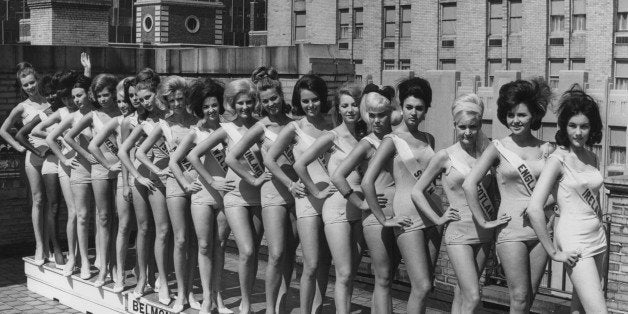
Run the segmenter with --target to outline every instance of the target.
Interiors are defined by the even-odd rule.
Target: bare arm
[[[160,174],[163,170],[157,167],[150,159],[146,154],[163,136],[163,130],[157,123],[152,131],[142,143],[136,152],[136,158],[143,164],[152,172],[156,174]]]
[[[409,217],[397,217],[389,218],[385,217],[377,198],[374,182],[379,175],[387,161],[393,157],[396,150],[393,141],[389,138],[385,138],[380,145],[375,154],[374,154],[364,175],[361,186],[366,200],[373,214],[382,225],[386,227],[403,226],[407,226],[411,224]]]
[[[335,192],[335,187],[321,191],[318,188],[311,178],[311,177],[306,167],[313,162],[319,157],[321,152],[327,152],[333,145],[334,135],[329,132],[316,139],[316,140],[295,162],[293,166],[295,171],[307,189],[310,195],[320,199],[324,199]]]
[[[180,166],[179,162],[184,158],[188,151],[194,147],[194,142],[196,138],[195,132],[191,131],[183,138],[181,142],[178,146],[176,150],[170,155],[169,163],[169,167],[174,177],[187,193],[193,193],[201,189],[201,185],[197,182],[190,182],[185,178],[182,170]]]
[[[76,125],[73,126],[64,137],[64,139],[68,145],[72,147],[78,154],[82,156],[93,164],[97,160],[75,140],[75,137],[79,135],[82,130],[91,126],[92,124],[92,119],[94,112],[92,111],[83,116]]]
[[[49,116],[48,117],[48,118],[42,121],[33,128],[30,134],[31,136],[35,136],[44,139],[48,136],[47,129],[49,127],[61,121],[61,115],[59,111],[55,111],[54,113]]]
[[[439,225],[442,225],[450,221],[461,220],[457,210],[451,207],[441,216],[438,215],[436,210],[433,209],[426,196],[425,192],[438,175],[444,172],[449,163],[449,159],[448,154],[445,150],[441,150],[433,157],[415,185],[411,193],[411,198],[414,204],[418,209],[421,212],[433,222]]]
[[[224,143],[227,139],[227,133],[221,128],[211,133],[203,142],[202,140],[187,156],[187,158],[195,169],[196,169],[202,179],[213,188],[218,191],[229,191],[234,189],[235,187],[232,180],[215,180],[205,167],[200,159],[200,157],[220,143]]]
[[[257,143],[261,138],[264,131],[263,127],[260,123],[256,123],[253,127],[246,132],[239,141],[232,146],[226,156],[225,161],[228,166],[239,176],[246,182],[252,185],[257,186],[264,182],[255,182],[259,180],[249,173],[248,169],[243,165],[239,161],[247,150]]]
[[[144,131],[141,125],[137,125],[123,142],[119,149],[118,156],[120,160],[130,173],[137,178],[143,177],[135,167],[133,163],[130,158],[129,152],[144,133]]]
[[[25,125],[16,133],[15,138],[22,146],[36,155],[43,158],[46,154],[45,152],[41,152],[35,149],[35,148],[29,140],[28,135],[35,126],[41,122],[41,118],[38,116],[34,118],[29,122]]]
[[[100,147],[110,135],[115,133],[117,128],[119,124],[118,119],[110,119],[104,126],[102,130],[95,135],[90,142],[88,148],[89,152],[93,155],[96,160],[107,169],[112,170],[112,167],[117,163],[111,163],[107,160],[102,151]]]
[[[351,193],[347,195],[352,189],[346,178],[367,156],[372,147],[368,142],[360,141],[357,145],[338,166],[331,176],[331,180],[342,196],[346,196],[347,200],[357,207],[361,208],[363,210],[368,210],[368,204],[355,193]]]
[[[73,115],[70,115],[60,122],[59,125],[50,132],[46,138],[46,142],[49,147],[54,154],[59,158],[59,161],[67,166],[70,166],[71,161],[64,156],[62,152],[62,148],[58,145],[56,140],[60,137],[63,132],[71,127],[74,119]]]
[[[19,152],[23,152],[27,149],[21,145],[11,135],[8,131],[13,125],[15,121],[22,113],[24,109],[22,105],[18,104],[14,109],[12,109],[8,116],[4,121],[0,127],[0,136],[10,145]]]
[[[295,197],[303,197],[305,194],[305,188],[301,183],[292,181],[285,173],[277,163],[277,160],[284,151],[292,142],[296,136],[296,132],[294,126],[289,124],[283,128],[278,135],[276,140],[270,147],[266,153],[264,160],[264,164],[266,167],[273,175],[277,179],[288,188]]]
[[[510,216],[502,216],[492,221],[486,221],[487,218],[484,213],[479,202],[477,186],[492,166],[499,158],[499,153],[494,145],[490,144],[483,153],[465,180],[462,186],[470,209],[475,219],[480,226],[486,229],[490,229],[506,223],[510,220]]]

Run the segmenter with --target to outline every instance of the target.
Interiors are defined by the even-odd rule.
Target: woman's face
[[[530,132],[530,128],[533,120],[533,117],[526,104],[521,103],[510,110],[507,114],[506,118],[508,127],[512,133],[516,135],[523,134],[527,132]]]
[[[148,111],[152,111],[155,107],[155,96],[156,96],[154,92],[148,89],[141,89],[137,91],[137,95],[139,99],[139,102],[144,109]]]
[[[74,101],[72,94],[68,95],[60,97],[61,100],[65,106],[69,109],[73,110],[77,110],[78,108],[75,102]]]
[[[473,116],[466,115],[456,123],[455,122],[455,127],[457,139],[460,143],[466,145],[470,145],[476,142],[476,139],[481,126],[481,122],[478,118]]]
[[[136,88],[134,86],[130,86],[128,90],[129,100],[130,98],[131,104],[131,105],[137,109],[140,106],[139,97],[138,97]]]
[[[275,88],[271,88],[261,91],[260,92],[260,100],[262,105],[262,109],[269,115],[273,116],[278,114],[282,112],[283,108],[283,100],[277,92]]]
[[[176,91],[167,96],[166,99],[168,103],[169,108],[176,114],[182,114],[185,112],[186,108],[185,96],[182,90],[176,90]]]
[[[202,108],[203,114],[206,119],[212,121],[218,121],[220,117],[220,105],[217,98],[215,97],[208,97],[203,101]]]
[[[566,130],[570,143],[571,147],[582,148],[586,146],[586,142],[588,141],[591,129],[590,122],[587,116],[581,113],[578,113],[570,118],[567,124]]]
[[[117,105],[119,109],[123,116],[128,116],[126,115],[130,114],[130,106],[124,99],[124,92],[123,90],[117,93]]]
[[[360,117],[359,106],[355,101],[353,97],[344,94],[339,97],[338,111],[340,115],[345,123],[353,123],[357,122]]]
[[[253,114],[254,103],[255,105],[254,99],[250,95],[246,94],[240,94],[236,99],[234,108],[237,116],[244,119],[253,117],[252,112]]]
[[[311,117],[316,116],[320,113],[321,107],[321,100],[318,95],[311,91],[306,89],[301,89],[300,92],[301,106],[306,115]]]
[[[21,86],[25,93],[30,97],[36,95],[38,90],[38,84],[36,79],[34,75],[33,74],[29,74],[29,75],[20,78],[20,80]]]
[[[82,88],[73,88],[71,92],[72,98],[75,105],[78,109],[82,109],[83,108],[88,104],[89,101],[86,90]]]
[[[368,111],[368,118],[370,121],[372,127],[372,131],[377,134],[381,134],[382,133],[390,130],[391,126],[391,110],[384,110],[380,111]]]
[[[114,103],[114,98],[113,100],[114,94],[108,89],[110,88],[105,88],[98,92],[97,93],[96,98],[99,104],[102,108],[110,108]]]
[[[404,120],[407,126],[412,127],[418,127],[419,123],[424,120],[427,111],[427,107],[422,99],[416,98],[413,96],[408,96],[403,102],[402,110]]]

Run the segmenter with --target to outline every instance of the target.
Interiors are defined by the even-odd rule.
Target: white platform
[[[48,263],[38,267],[31,257],[24,257],[24,270],[27,277],[27,286],[29,290],[50,299],[57,299],[60,303],[84,313],[103,314],[131,313],[146,314],[167,314],[172,313],[171,308],[173,301],[169,306],[165,306],[158,302],[155,292],[136,300],[128,297],[134,286],[127,286],[125,291],[118,293],[112,292],[113,282],[108,282],[104,287],[95,287],[93,283],[96,278],[95,274],[91,279],[87,280],[80,279],[77,274],[67,277],[63,277],[61,269],[56,268],[54,263]],[[183,313],[196,314],[198,311],[187,308]]]

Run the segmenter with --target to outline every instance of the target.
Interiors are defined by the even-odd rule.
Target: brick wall
[[[610,223],[610,247],[608,272],[607,303],[610,313],[628,313],[628,176],[622,176],[618,177],[610,177],[605,180],[605,187],[610,190],[608,210],[608,220]]]
[[[547,64],[547,50],[542,48],[547,47],[547,22],[548,16],[547,1],[543,0],[530,0],[528,1],[522,1],[522,12],[523,18],[521,35],[522,43],[521,59],[522,73],[522,77],[540,76],[545,76]]]
[[[614,19],[613,10],[610,10],[613,6],[614,1],[608,0],[587,0],[586,5],[587,28],[586,35],[586,70],[591,71],[589,79],[592,88],[606,88],[607,78],[611,76],[613,64],[613,23]]]
[[[382,23],[382,10],[383,0],[373,0],[371,1],[365,1],[363,15],[363,24],[364,22],[362,46],[353,48],[362,50],[363,62],[363,78],[368,75],[372,75],[375,84],[379,84],[381,81],[382,59],[382,40],[383,36]]]
[[[337,30],[336,16],[337,10],[336,0],[311,0],[306,2],[306,12],[311,13],[306,15],[306,33],[308,43],[317,44],[335,44],[337,36],[336,34]]]
[[[268,34],[267,44],[270,46],[284,46],[292,44],[292,0],[268,0],[267,5],[267,26],[269,31]]]
[[[456,56],[456,70],[461,72],[461,81],[465,84],[470,84],[477,74],[484,78],[486,70],[486,55],[485,55],[487,40],[486,34],[487,22],[486,16],[487,8],[487,1],[459,1],[457,5],[456,36],[455,46]]]

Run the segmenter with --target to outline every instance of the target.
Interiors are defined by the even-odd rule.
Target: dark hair
[[[370,83],[365,86],[362,92],[362,97],[371,92],[375,92],[383,96],[390,101],[392,101],[395,95],[395,91],[393,87],[389,86],[384,86],[380,89],[377,85]]]
[[[47,74],[42,76],[40,80],[38,88],[41,95],[45,97],[48,102],[51,106],[52,110],[55,111],[64,105],[60,100],[56,93],[56,89],[53,83],[53,78],[51,74]]]
[[[129,93],[130,87],[135,87],[137,83],[135,77],[128,77],[123,80],[123,85],[124,101],[132,106],[133,106],[130,97]]]
[[[199,118],[203,118],[203,104],[205,100],[210,97],[214,97],[217,99],[219,106],[219,113],[223,114],[225,110],[223,102],[224,87],[217,81],[207,77],[203,78],[198,78],[193,80],[188,90],[188,95],[186,95],[190,107],[195,115]]]
[[[52,78],[52,83],[54,87],[59,98],[66,97],[70,96],[72,87],[74,86],[78,79],[79,75],[78,71],[70,70],[65,70],[63,71],[59,71],[54,74]]]
[[[144,89],[148,89],[154,93],[156,93],[160,82],[160,77],[155,71],[150,68],[146,68],[138,72],[136,76],[136,90]]]
[[[544,79],[539,77],[529,80],[518,80],[507,83],[500,88],[499,95],[497,102],[498,107],[497,112],[497,116],[499,120],[503,125],[508,126],[507,121],[507,116],[510,111],[521,103],[525,104],[530,112],[533,120],[530,127],[533,130],[538,130],[541,126],[541,121],[545,114],[551,97],[551,89]]]
[[[115,97],[116,91],[116,87],[118,83],[118,79],[114,75],[108,74],[99,74],[94,78],[90,87],[90,93],[93,98],[94,105],[98,108],[100,108],[100,105],[97,100],[97,94],[101,92],[107,88],[111,94]]]
[[[291,111],[291,107],[286,104],[283,91],[281,82],[279,80],[279,75],[275,68],[271,67],[261,66],[254,70],[252,74],[251,79],[256,86],[259,93],[270,89],[274,89],[282,100],[282,107],[284,113],[288,113]],[[261,100],[260,98],[259,109],[255,111],[257,111],[260,116],[264,116],[267,114],[262,108]]]
[[[71,89],[77,88],[81,88],[85,90],[86,94],[87,93],[91,90],[90,89],[92,83],[92,79],[81,74],[79,74],[76,80],[72,86]]]
[[[556,143],[561,146],[570,147],[570,141],[566,131],[569,120],[574,116],[579,114],[583,114],[589,119],[590,127],[590,132],[586,144],[590,146],[601,142],[602,138],[602,132],[603,126],[597,102],[590,96],[580,89],[579,85],[575,84],[563,94],[560,100],[559,105],[557,121],[558,129],[555,136]]]
[[[415,77],[402,81],[398,86],[399,100],[401,105],[408,97],[412,96],[423,101],[427,110],[431,106],[432,96],[432,90],[430,85],[428,81],[419,77]]]
[[[321,113],[326,114],[330,110],[330,106],[327,99],[328,95],[328,91],[326,82],[321,78],[315,75],[307,74],[300,78],[296,83],[293,90],[292,99],[293,114],[302,116],[306,114],[305,113],[302,108],[301,103],[301,99],[300,90],[305,89],[311,91],[319,97],[321,104]]]

